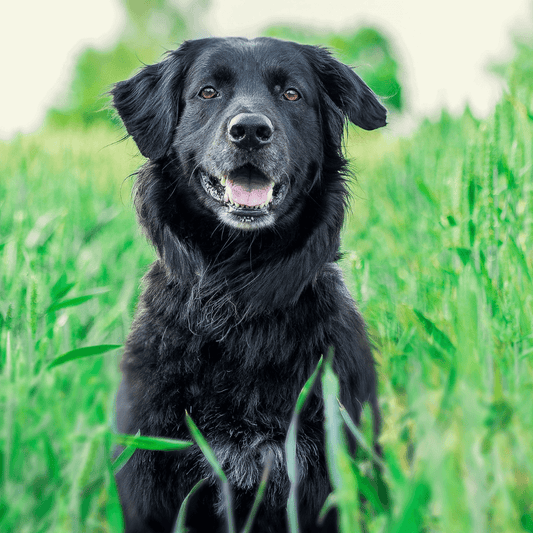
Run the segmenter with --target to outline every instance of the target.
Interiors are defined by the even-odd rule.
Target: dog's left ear
[[[305,50],[328,96],[333,102],[351,122],[366,130],[372,130],[386,125],[386,109],[379,101],[373,92],[353,70],[333,57],[326,49],[313,46],[305,46]]]
[[[171,143],[173,132],[177,124],[179,101],[183,79],[191,60],[193,44],[189,41],[184,43],[179,49],[170,53],[162,62],[144,67],[130,79],[117,83],[110,92],[113,99],[113,104],[124,124],[128,133],[132,136],[143,156],[153,160],[159,159],[165,155]]]

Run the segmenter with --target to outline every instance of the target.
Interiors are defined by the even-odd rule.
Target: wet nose
[[[228,134],[230,141],[240,148],[249,149],[255,149],[268,144],[271,142],[274,130],[273,125],[269,118],[262,114],[258,113],[240,113],[232,118],[228,125]]]

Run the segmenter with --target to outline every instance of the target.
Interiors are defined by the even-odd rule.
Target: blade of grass
[[[60,309],[80,305],[93,298],[95,295],[83,295],[85,296],[80,296],[56,302],[51,305],[45,312],[49,313],[56,311]]]
[[[411,481],[408,488],[410,497],[406,499],[403,507],[398,514],[392,525],[387,526],[390,533],[417,533],[421,530],[425,509],[428,504],[430,497],[430,490],[426,483],[419,481]]]
[[[188,494],[183,501],[180,507],[174,530],[173,529],[174,533],[187,533],[188,531],[185,524],[186,516],[187,511],[189,502],[191,498],[201,487],[207,480],[203,479],[196,483]]]
[[[371,445],[368,443],[363,435],[351,418],[345,408],[339,400],[338,402],[339,406],[341,415],[345,423],[349,430],[353,435],[358,443],[372,458],[374,462],[378,465],[386,472],[387,466],[377,454]]]
[[[454,345],[446,334],[441,330],[429,319],[422,313],[416,309],[413,309],[414,314],[420,323],[423,327],[429,337],[433,339],[435,343],[447,353],[451,355],[455,355],[456,349]]]
[[[336,507],[338,503],[336,493],[330,493],[326,499],[320,511],[317,522],[318,522],[318,525],[322,525],[324,521],[326,516],[330,511],[332,509]]]
[[[113,468],[111,461],[111,456],[113,445],[113,434],[108,432],[104,437],[106,448],[106,457],[105,464],[107,469],[109,485],[107,502],[105,506],[105,511],[110,533],[120,533],[124,531],[124,524],[123,515],[120,503],[118,491],[114,475]]]
[[[252,508],[249,514],[244,527],[241,533],[248,533],[250,532],[258,510],[261,503],[264,497],[268,480],[273,462],[273,454],[274,453],[270,452],[267,458],[265,466],[263,470],[261,481],[256,494]]]
[[[122,347],[122,345],[110,344],[106,344],[102,345],[98,345],[75,349],[63,354],[50,362],[47,367],[48,370],[52,368],[74,360],[105,353]]]
[[[56,301],[50,305],[46,311],[46,313],[51,313],[60,309],[76,306],[80,305],[93,298],[100,295],[110,291],[110,287],[98,287],[93,289],[87,294],[80,296],[63,300]]]
[[[233,513],[231,489],[226,476],[217,460],[213,451],[186,410],[185,415],[186,422],[190,432],[191,436],[202,452],[210,464],[221,483],[223,495],[225,500],[226,513],[228,529],[228,533],[234,533],[236,532]]]
[[[378,487],[373,486],[370,480],[362,474],[360,473],[356,461],[352,460],[353,467],[352,469],[356,476],[359,490],[361,494],[374,509],[376,514],[383,514],[387,512],[386,506],[388,501],[381,501]]]
[[[62,298],[75,286],[75,282],[67,283],[67,277],[65,273],[63,273],[58,280],[51,289],[50,293],[51,297],[54,302]]]
[[[137,448],[133,444],[129,444],[131,445],[126,446],[122,452],[115,459],[112,464],[114,473],[117,474],[120,470],[127,462],[131,457]],[[134,437],[140,437],[140,431],[138,431]]]
[[[324,399],[326,441],[326,455],[330,479],[336,499],[339,521],[339,530],[345,533],[361,533],[359,515],[359,493],[357,479],[352,467],[351,459],[343,430],[343,422],[338,403],[338,399],[340,389],[338,379],[332,368],[332,351],[324,365],[322,377],[322,387]]]
[[[297,472],[296,449],[296,444],[299,420],[299,416],[314,385],[317,378],[321,371],[323,363],[323,357],[321,357],[314,371],[304,385],[298,397],[285,442],[285,449],[288,475],[291,485],[287,506],[289,529],[291,533],[296,533],[299,531],[297,507]]]
[[[137,435],[119,434],[113,434],[114,441],[117,444],[128,447],[132,446],[136,448],[155,451],[177,451],[189,448],[194,443],[187,441],[181,441],[181,440]]]

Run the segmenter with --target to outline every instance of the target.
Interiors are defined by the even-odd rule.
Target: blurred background
[[[36,130],[46,118],[59,124],[74,119],[86,122],[108,120],[108,112],[100,111],[106,104],[99,96],[114,82],[126,77],[142,63],[155,62],[167,48],[175,48],[184,39],[210,35],[275,36],[331,46],[342,59],[353,65],[393,111],[403,111],[402,119],[393,118],[389,132],[401,132],[423,116],[436,116],[443,107],[458,115],[467,103],[476,117],[485,117],[501,95],[503,83],[489,68],[492,64],[509,61],[513,50],[513,37],[531,33],[533,19],[529,0],[511,0],[487,3],[483,0],[452,0],[435,4],[421,0],[377,0],[316,2],[273,0],[266,2],[245,2],[237,0],[151,0],[94,0],[90,3],[77,0],[3,2],[0,20],[0,55],[4,80],[0,87],[0,139],[9,139],[16,131],[28,132]]]

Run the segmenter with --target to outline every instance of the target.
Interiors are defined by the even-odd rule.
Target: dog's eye
[[[200,91],[199,96],[204,99],[210,99],[215,98],[219,94],[213,87],[209,86],[204,88]]]
[[[292,101],[296,101],[300,99],[301,97],[299,93],[294,89],[289,89],[283,93],[283,97],[287,100]]]

